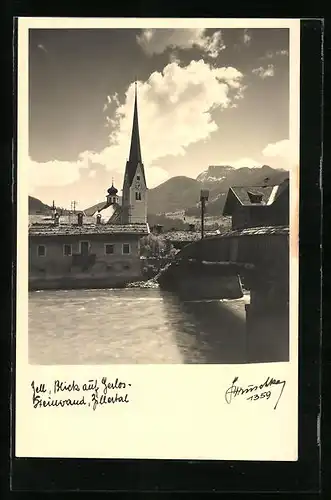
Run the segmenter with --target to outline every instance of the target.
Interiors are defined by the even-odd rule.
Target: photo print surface
[[[17,309],[17,385],[16,450],[19,456],[49,456],[109,458],[178,458],[270,460],[296,460],[297,398],[299,133],[299,21],[281,20],[177,19],[170,30],[162,19],[18,19],[18,204]],[[80,438],[84,426],[92,424],[99,434],[110,417],[114,428],[130,428],[125,437],[108,436],[112,443]],[[251,426],[277,429],[270,441],[239,437]],[[201,418],[209,424],[191,442],[190,435]],[[233,444],[224,429],[239,428],[238,442]],[[32,430],[28,437],[20,422],[26,415],[31,419]],[[55,423],[62,438],[47,435],[47,427]],[[69,438],[63,437],[63,429],[70,427]],[[35,432],[40,436],[34,446]]]

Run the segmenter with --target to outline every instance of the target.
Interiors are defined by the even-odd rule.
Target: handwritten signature
[[[271,391],[274,386],[282,386],[277,400],[275,404],[274,409],[276,409],[285,387],[287,381],[272,378],[268,376],[265,381],[261,384],[256,385],[252,384],[247,385],[246,387],[242,387],[238,385],[234,385],[238,382],[238,377],[235,377],[232,382],[232,385],[226,390],[225,395],[225,399],[228,404],[232,402],[235,397],[243,395],[249,396],[245,399],[253,401],[265,398],[265,399],[269,399],[271,395]]]

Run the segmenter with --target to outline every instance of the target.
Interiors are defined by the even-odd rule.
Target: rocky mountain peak
[[[223,180],[228,174],[229,172],[233,170],[233,167],[232,167],[228,165],[210,165],[207,170],[204,171],[198,175],[196,179],[197,181],[202,183],[209,182],[214,182],[219,180]]]

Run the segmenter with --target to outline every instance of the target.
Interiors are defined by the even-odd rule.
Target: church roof
[[[131,140],[129,158],[127,162],[126,167],[125,177],[130,187],[135,175],[138,164],[140,163],[143,177],[146,185],[145,173],[142,158],[140,141],[139,126],[138,112],[137,95],[137,84],[135,84],[135,93],[134,110]]]
[[[85,215],[88,216],[92,216],[96,214],[97,212],[101,211],[106,208],[107,208],[108,204],[106,201],[102,201],[84,210]]]
[[[119,204],[114,204],[114,209],[113,214],[112,214],[107,222],[109,224],[117,224],[121,222],[122,208]]]

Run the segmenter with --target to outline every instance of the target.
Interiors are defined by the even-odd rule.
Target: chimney
[[[82,226],[83,224],[83,213],[78,213],[77,219],[78,221],[78,225]]]
[[[156,224],[156,230],[157,234],[161,234],[163,231],[163,225],[158,224],[157,226]]]
[[[55,212],[54,217],[54,225],[59,225],[59,214]]]
[[[101,224],[101,215],[99,212],[97,215],[97,224]]]
[[[190,225],[189,223],[189,231],[193,231],[191,232],[195,231],[195,224],[191,223]]]

